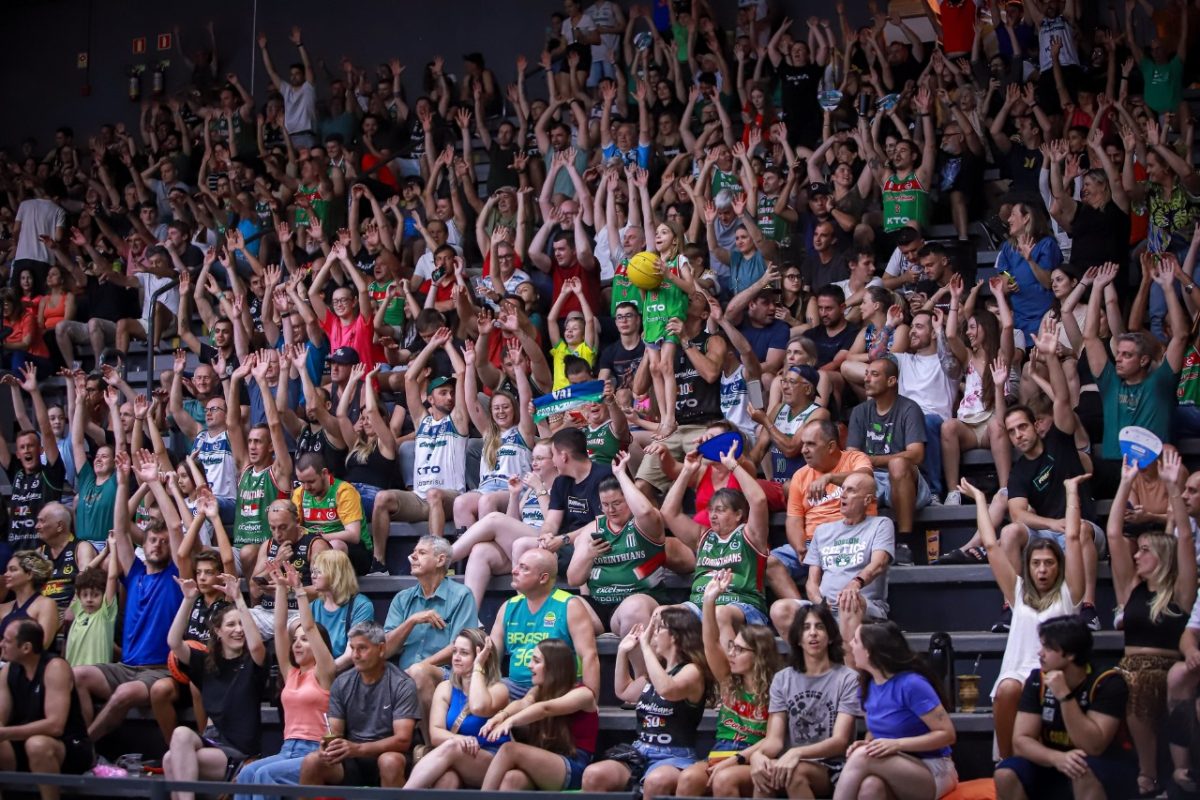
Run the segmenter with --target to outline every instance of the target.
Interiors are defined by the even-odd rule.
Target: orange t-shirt
[[[811,541],[817,525],[841,519],[840,502],[842,491],[840,486],[828,485],[826,493],[817,504],[810,504],[807,495],[809,487],[819,473],[810,466],[806,465],[794,474],[789,488],[787,513],[789,517],[804,517],[805,533],[806,540]],[[870,459],[865,453],[855,450],[845,450],[832,472],[837,473],[846,473],[872,469]],[[865,513],[871,517],[878,514],[877,504],[873,499]]]

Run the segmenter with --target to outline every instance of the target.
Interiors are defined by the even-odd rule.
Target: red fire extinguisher
[[[161,60],[155,67],[152,73],[152,94],[157,97],[163,94],[165,87],[165,74],[166,70],[169,66],[169,60]]]
[[[128,72],[129,81],[128,86],[129,99],[133,102],[140,102],[142,89],[141,82],[141,76],[145,69],[145,65],[139,64],[131,67]]]

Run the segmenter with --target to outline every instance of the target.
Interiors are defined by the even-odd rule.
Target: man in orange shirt
[[[808,569],[802,562],[817,525],[841,519],[840,500],[844,479],[853,473],[873,474],[869,458],[860,451],[843,450],[840,445],[836,424],[827,419],[810,421],[801,430],[801,452],[807,464],[793,475],[788,493],[786,532],[788,544],[772,549],[771,554],[783,564],[798,587],[805,587]],[[866,512],[870,517],[878,513],[876,501],[872,498]]]

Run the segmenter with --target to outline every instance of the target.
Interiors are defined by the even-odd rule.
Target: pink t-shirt
[[[329,309],[322,323],[322,327],[329,339],[330,353],[341,347],[350,347],[356,350],[366,370],[370,371],[379,359],[373,341],[374,333],[371,321],[359,314],[349,325],[343,324],[333,311]]]
[[[308,741],[320,741],[326,732],[324,717],[328,710],[330,691],[320,686],[315,669],[305,670],[293,667],[289,672],[280,696],[285,719],[284,739],[296,739]]]

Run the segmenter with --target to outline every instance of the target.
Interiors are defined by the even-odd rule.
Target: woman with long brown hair
[[[488,720],[478,734],[492,744],[516,730],[516,737],[523,741],[510,741],[501,745],[488,768],[481,788],[485,791],[525,791],[529,790],[562,791],[579,790],[583,773],[595,751],[599,728],[599,715],[595,695],[578,680],[575,655],[569,645],[561,639],[545,639],[534,648],[529,664],[533,687],[523,698],[511,703]]]

